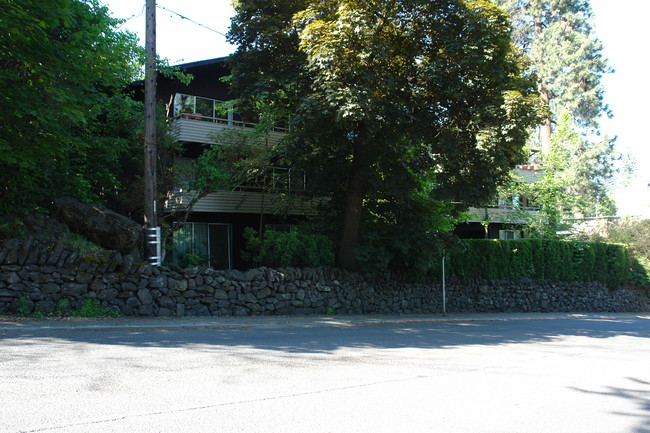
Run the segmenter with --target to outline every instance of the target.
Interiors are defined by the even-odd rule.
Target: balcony
[[[229,138],[238,133],[251,134],[260,145],[277,145],[288,132],[287,128],[275,127],[259,136],[255,136],[257,124],[243,121],[238,116],[233,106],[224,101],[183,94],[176,94],[174,98],[172,121],[174,138],[182,142],[208,143],[226,144]]]
[[[467,222],[481,222],[488,221],[492,223],[526,224],[528,221],[523,215],[535,215],[539,210],[539,208],[527,207],[521,207],[517,208],[502,206],[488,206],[486,207],[471,207],[467,210],[472,215]]]
[[[306,178],[304,170],[280,167],[268,167],[266,174],[257,180],[253,179],[228,191],[215,191],[199,199],[196,192],[188,190],[187,186],[193,178],[193,161],[186,158],[179,158],[176,162],[179,171],[184,172],[184,179],[177,179],[177,185],[168,195],[165,205],[165,211],[182,211],[191,206],[193,212],[250,213],[265,213],[295,215],[315,215],[319,201],[305,199]]]
[[[192,205],[191,212],[202,213],[233,213],[256,214],[264,213],[271,214],[302,215],[316,215],[319,200],[307,200],[300,196],[250,191],[215,191],[193,202],[197,195],[182,188],[175,188],[168,196],[165,206],[165,211],[182,211],[187,210],[188,206]]]

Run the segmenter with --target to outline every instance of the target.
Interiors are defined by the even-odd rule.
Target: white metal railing
[[[297,192],[306,190],[306,172],[301,169],[271,166],[266,168],[266,172],[260,177],[258,182],[254,181],[237,186],[235,189],[258,190],[262,190],[266,189],[277,192]],[[175,185],[179,188],[184,189],[194,180],[196,175],[194,165],[194,161],[188,158],[176,158],[174,169],[177,176],[175,180]]]
[[[306,175],[305,170],[279,167],[268,167],[268,173],[266,178],[260,178],[259,181],[252,180],[241,184],[233,189],[239,191],[264,191],[280,193],[285,192],[302,192],[306,190]]]
[[[229,126],[247,128],[254,128],[258,124],[240,120],[233,105],[227,105],[228,101],[223,101],[192,95],[177,93],[174,98],[172,119],[189,119],[215,123]],[[270,130],[274,132],[286,133],[289,131],[287,127],[274,126]]]
[[[514,205],[506,203],[495,203],[490,203],[480,205],[472,206],[469,207],[480,209],[502,210],[505,211],[510,210],[533,211],[538,211],[542,208],[534,206],[528,206]],[[462,205],[464,203],[457,201],[453,201],[452,204],[458,205]]]
[[[306,188],[306,174],[304,170],[298,169],[275,167],[271,167],[271,188],[275,190],[300,191],[304,191]]]

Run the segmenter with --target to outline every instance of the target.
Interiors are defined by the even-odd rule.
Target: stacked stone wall
[[[103,306],[126,316],[229,316],[295,314],[391,314],[442,313],[442,290],[440,282],[412,283],[365,276],[333,268],[274,269],[260,268],[247,271],[219,271],[208,269],[181,269],[134,263],[130,256],[107,251],[84,255],[62,244],[48,245],[11,240],[5,241],[0,250],[0,313],[32,312],[53,313],[80,308],[88,298],[95,299]],[[453,280],[446,283],[447,312],[631,312],[650,311],[650,295],[646,290],[626,288],[610,290],[600,283],[535,281],[531,280],[516,281]]]

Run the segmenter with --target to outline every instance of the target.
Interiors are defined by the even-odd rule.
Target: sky
[[[615,73],[604,75],[605,101],[615,115],[612,119],[602,118],[601,123],[601,133],[610,137],[617,137],[616,147],[619,152],[630,156],[635,163],[635,175],[630,179],[619,179],[615,194],[619,216],[629,215],[650,218],[650,135],[646,126],[650,124],[650,88],[647,84],[647,76],[650,65],[650,58],[647,54],[650,43],[650,34],[646,27],[646,20],[650,13],[650,0],[591,0],[594,17],[593,23],[596,36],[604,43],[603,53]],[[234,51],[235,47],[227,43],[224,35],[228,30],[233,11],[229,0],[157,0],[157,50],[160,56],[167,58],[171,65],[225,56]],[[137,33],[144,45],[145,16],[144,11],[145,0],[102,0],[116,18],[128,19],[123,28]]]

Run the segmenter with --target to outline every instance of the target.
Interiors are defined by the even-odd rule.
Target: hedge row
[[[629,259],[626,245],[583,242],[575,242],[535,239],[521,239],[519,240],[468,240],[464,242],[466,250],[451,253],[447,261],[447,273],[460,278],[469,278],[478,277],[488,279],[518,280],[523,278],[564,281],[603,281],[610,287],[618,287],[629,279]]]

